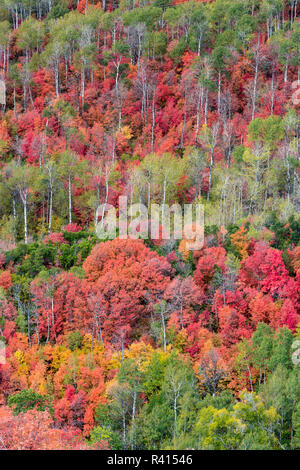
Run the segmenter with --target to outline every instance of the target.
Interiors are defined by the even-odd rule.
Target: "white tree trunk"
[[[69,173],[68,182],[68,190],[69,208],[69,224],[73,223],[72,222],[72,199],[71,182],[71,176]]]

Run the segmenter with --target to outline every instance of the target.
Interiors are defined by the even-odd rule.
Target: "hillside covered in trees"
[[[296,0],[226,0],[200,1],[144,0],[0,0],[0,338],[2,350],[0,369],[0,449],[95,449],[130,450],[183,449],[208,450],[300,449],[300,3]],[[122,239],[104,240],[96,236],[100,203],[118,207],[118,197],[126,195],[131,203],[181,204],[198,203],[204,204],[205,232],[204,246],[198,251],[188,251],[185,239]]]

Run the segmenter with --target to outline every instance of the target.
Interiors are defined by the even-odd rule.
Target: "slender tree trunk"
[[[69,173],[68,180],[68,191],[69,209],[69,224],[73,223],[72,222],[72,198],[71,181],[71,176]]]
[[[198,42],[197,55],[200,56],[201,52],[202,35],[203,34],[202,31],[201,31],[199,35]]]
[[[208,202],[210,198],[210,194],[212,182],[212,173],[214,161],[213,157],[214,155],[214,146],[211,150],[210,157],[209,174],[208,185],[207,200]]]
[[[52,221],[52,215],[53,197],[53,190],[52,183],[50,183],[50,193],[49,210],[49,216],[48,229],[48,233],[49,235],[51,231]]]
[[[255,68],[255,72],[253,89],[252,104],[252,120],[253,120],[255,116],[256,104],[257,83],[258,71],[258,61],[256,61]]]
[[[288,59],[287,62],[285,66],[284,79],[285,84],[288,80]]]
[[[221,73],[219,70],[218,77],[218,101],[217,105],[218,107],[218,113],[220,112],[220,108],[221,96]]]
[[[55,73],[54,71],[55,77],[55,85],[56,93],[56,97],[59,97],[59,65],[57,64],[55,64]]]
[[[123,448],[126,449],[126,417],[124,411],[123,414]]]
[[[164,309],[161,305],[160,312],[161,310],[161,321],[163,333],[163,342],[164,352],[166,352],[166,345],[167,347],[166,340],[166,331],[165,320],[164,313]]]
[[[136,403],[137,393],[138,392],[134,391],[133,398],[132,419],[132,423],[133,437],[132,445],[131,447],[133,451],[135,448],[135,423],[136,407]]]
[[[185,133],[186,121],[187,107],[186,92],[184,92],[184,117],[182,129],[180,143],[180,147],[183,148],[184,137]]]
[[[52,295],[51,300],[51,319],[52,327],[54,335],[55,340],[56,338],[55,324],[54,307],[54,298]]]
[[[23,201],[24,219],[24,239],[26,245],[28,242],[28,235],[27,218],[27,195],[25,195]]]
[[[207,125],[207,121],[208,107],[208,88],[206,88],[205,99],[205,114],[204,112],[205,118],[205,125]]]
[[[154,150],[154,140],[155,122],[155,91],[153,92],[152,105],[152,121],[151,138],[151,147],[152,153]]]
[[[272,69],[272,73],[271,90],[271,115],[273,115],[274,109],[274,68]]]
[[[81,107],[82,111],[84,110],[85,98],[85,72],[84,67],[81,72]]]
[[[195,135],[195,139],[194,140],[196,144],[197,142],[198,137],[200,122],[200,115],[201,101],[201,97],[203,92],[203,88],[200,88],[199,90],[197,102],[196,120],[196,126]]]

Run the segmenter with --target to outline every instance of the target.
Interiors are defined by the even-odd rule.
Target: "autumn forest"
[[[300,450],[300,4],[299,0],[0,0],[0,450]],[[201,204],[204,209],[204,240],[202,248],[190,251],[186,238],[142,237],[122,239],[117,232],[113,239],[100,238],[96,228],[105,215],[98,212],[99,205],[113,205],[118,216],[120,195],[149,209],[152,204]]]

